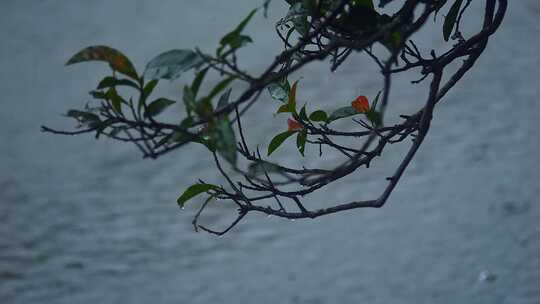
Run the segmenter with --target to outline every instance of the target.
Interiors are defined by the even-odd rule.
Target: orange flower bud
[[[289,118],[287,122],[288,124],[288,131],[297,131],[303,129],[303,125],[299,122],[294,119],[290,118]]]
[[[370,107],[369,102],[366,96],[360,95],[362,96],[358,96],[355,100],[351,102],[352,107],[357,111],[360,113],[365,113],[369,111]]]

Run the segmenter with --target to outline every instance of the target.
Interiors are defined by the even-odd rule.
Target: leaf
[[[95,99],[107,99],[106,94],[104,92],[100,91],[90,91],[89,94]]]
[[[456,0],[452,6],[451,7],[447,15],[446,15],[443,27],[443,36],[445,41],[448,41],[453,30],[459,13],[460,8],[462,4],[463,0]]]
[[[382,119],[380,113],[376,111],[372,110],[365,113],[365,114],[369,121],[376,127],[378,127],[382,125]]]
[[[227,46],[229,46],[231,50],[237,49],[252,41],[251,37],[245,35],[241,35],[241,33],[247,24],[253,16],[258,9],[254,9],[240,22],[234,30],[226,34],[220,41],[220,45],[216,52],[217,56],[221,56],[223,49]]]
[[[207,96],[196,101],[194,110],[197,114],[198,115],[204,119],[212,119],[211,115],[213,112],[213,106],[210,99]]]
[[[192,90],[189,86],[185,85],[183,91],[183,101],[185,105],[187,114],[191,117],[191,113],[195,110],[196,104],[195,96],[194,95]]]
[[[230,123],[228,118],[226,117],[218,121],[211,133],[217,152],[223,157],[231,164],[235,167],[237,159],[236,140],[234,131]]]
[[[306,106],[304,105],[301,109],[300,113],[299,113],[298,117],[300,121],[308,121],[308,118],[306,112]]]
[[[180,207],[184,207],[185,203],[192,198],[202,193],[203,193],[207,192],[211,190],[215,190],[219,189],[219,187],[215,185],[211,184],[196,184],[191,186],[183,192],[183,193],[177,200],[177,202]]]
[[[381,92],[382,91],[379,91],[376,96],[375,99],[374,99],[372,104],[371,109],[376,109],[377,107]]]
[[[309,117],[310,120],[312,121],[319,122],[323,122],[327,121],[328,118],[327,113],[321,110],[317,110],[317,111],[312,112]]]
[[[193,117],[189,116],[185,118],[181,121],[180,125],[180,128],[185,129],[189,128],[193,126],[194,121]]]
[[[308,130],[304,129],[302,131],[298,133],[297,138],[297,147],[301,155],[304,156],[304,152],[307,139],[307,131]]]
[[[168,107],[175,103],[175,101],[169,99],[163,98],[159,98],[150,103],[146,109],[145,114],[145,116],[149,117],[158,115],[162,112]]]
[[[236,78],[237,77],[231,76],[225,79],[220,82],[215,86],[207,97],[207,98],[211,100],[212,99],[218,94],[222,91],[229,86],[230,83],[236,79]]]
[[[351,106],[345,106],[347,107],[342,107],[336,110],[331,114],[330,115],[327,122],[329,123],[336,120],[347,117],[353,116],[359,114],[361,114],[357,111]]]
[[[118,113],[122,113],[121,106],[123,100],[118,94],[115,88],[113,87],[106,92],[106,96],[107,100],[109,100],[114,111]]]
[[[224,108],[228,105],[231,92],[232,92],[232,89],[230,89],[226,91],[220,96],[216,110],[217,111],[218,111]]]
[[[291,112],[291,110],[289,106],[289,104],[284,104],[279,107],[277,112],[276,112],[277,114],[282,113],[287,113]]]
[[[261,160],[253,162],[248,166],[248,171],[247,176],[249,177],[253,177],[265,174],[265,172],[269,174],[272,173],[278,173],[282,171],[280,167],[277,165],[270,162],[264,161],[259,161]]]
[[[293,134],[296,132],[290,131],[286,131],[281,133],[280,133],[273,138],[270,143],[268,147],[268,156],[274,152],[285,140]]]
[[[196,68],[200,66],[205,62],[204,58],[194,51],[183,49],[174,49],[163,53],[153,58],[147,65],[144,72],[144,77],[152,79],[160,79],[160,78],[172,80],[179,78],[183,73],[193,68]]]
[[[288,99],[289,94],[290,90],[290,85],[286,79],[282,79],[284,80],[274,82],[269,84],[267,88],[270,95],[272,99],[280,101],[285,103]]]
[[[129,59],[123,54],[119,51],[115,49],[105,46],[98,45],[100,46],[92,46],[85,48],[77,53],[67,61],[66,65],[76,64],[77,63],[91,61],[101,61],[109,63],[110,67],[114,70],[119,72],[136,80],[138,79],[138,75],[135,68]]]
[[[147,99],[151,94],[157,85],[159,81],[158,79],[153,79],[155,80],[152,80],[145,85],[143,89],[143,93],[141,97],[141,101],[144,102],[147,100]]]
[[[310,24],[307,19],[308,13],[310,13],[310,10],[306,8],[302,0],[292,3],[286,16],[276,24],[279,26],[284,26],[291,21],[293,25],[293,29],[297,31],[300,35],[304,36],[308,32]]]
[[[94,114],[94,113],[76,110],[69,110],[66,115],[66,116],[71,117],[76,119],[79,123],[87,125],[89,127],[94,128],[98,126],[102,123],[98,115]]]
[[[136,89],[139,89],[138,85],[132,81],[128,79],[118,79],[112,76],[108,76],[108,77],[103,78],[98,85],[97,88],[99,90],[106,88],[118,86],[128,86],[132,87]]]
[[[298,80],[294,82],[289,93],[288,99],[288,103],[287,103],[289,111],[287,112],[296,113],[296,95]]]
[[[196,99],[200,86],[209,68],[206,68],[198,72],[193,81],[191,85],[191,89],[193,94],[194,99]]]

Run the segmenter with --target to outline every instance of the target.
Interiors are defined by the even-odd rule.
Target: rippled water
[[[74,52],[87,45],[106,44],[125,50],[141,70],[144,63],[162,50],[197,46],[210,51],[222,34],[255,5],[250,1],[149,1],[135,0],[55,1],[3,0],[0,4],[0,85],[2,110],[0,114],[0,303],[502,303],[540,303],[540,206],[540,153],[538,88],[540,3],[534,0],[511,1],[507,18],[475,69],[438,108],[431,134],[389,202],[382,210],[359,210],[314,220],[293,222],[253,215],[222,239],[193,231],[190,222],[196,207],[180,212],[174,202],[181,190],[198,178],[216,178],[207,153],[195,145],[154,161],[142,161],[135,148],[86,137],[60,137],[39,133],[39,124],[70,128],[71,122],[58,115],[70,107],[80,107],[86,100],[85,94],[107,69],[101,64],[88,64],[65,68],[62,63]],[[376,69],[359,56],[337,74],[328,76],[326,64],[311,67],[301,82],[301,95],[317,104],[330,100],[346,100],[360,92],[376,92],[379,81],[362,72]],[[401,147],[375,166],[379,179],[360,174],[312,197],[312,204],[351,200],[374,194],[397,161]],[[259,19],[248,29],[257,41],[243,62],[250,71],[261,70],[280,46],[272,36],[272,24],[283,10],[276,2],[269,20]],[[252,145],[265,143],[284,123],[281,118],[270,119],[268,113],[275,106],[266,101],[254,109],[254,116],[246,121],[250,133],[261,139]],[[423,97],[421,88],[408,86],[404,80],[396,83],[393,102],[397,112],[410,112]],[[211,209],[204,222],[216,226],[227,225],[233,209],[218,204]],[[179,83],[160,85],[161,94],[178,97]],[[440,44],[440,31],[427,31],[422,42]],[[286,149],[277,156],[287,157]]]

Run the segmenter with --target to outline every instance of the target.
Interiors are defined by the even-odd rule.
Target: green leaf
[[[233,50],[238,48],[248,43],[253,41],[249,36],[241,35],[241,33],[258,9],[254,9],[240,22],[234,30],[226,34],[220,41],[220,46],[217,51],[217,55],[220,56],[224,47],[228,46]]]
[[[307,139],[307,129],[303,129],[302,131],[298,133],[297,138],[297,142],[296,142],[298,150],[302,156],[304,156],[304,152]]]
[[[220,97],[217,106],[216,111],[218,111],[227,106],[229,102],[230,95],[232,91],[232,89],[229,89],[223,93]]]
[[[145,114],[145,116],[149,117],[158,115],[162,112],[168,107],[175,103],[175,101],[169,99],[163,98],[159,98],[150,103],[146,109]]]
[[[330,115],[327,122],[329,123],[336,120],[347,117],[353,116],[359,114],[361,114],[357,111],[351,106],[346,106],[340,108],[336,110],[332,113]]]
[[[145,85],[143,89],[143,93],[141,97],[141,101],[144,102],[146,101],[153,91],[157,85],[159,81],[158,79],[153,79],[155,80],[152,80]]]
[[[175,49],[168,51],[161,54],[152,59],[147,65],[144,72],[144,77],[152,79],[160,79],[160,78],[172,80],[179,78],[183,73],[193,68],[196,68],[200,66],[205,62],[204,58],[194,51],[183,49]]]
[[[272,173],[278,173],[282,171],[280,167],[277,165],[270,162],[264,161],[256,161],[251,163],[248,167],[248,174],[247,172],[248,177],[254,177],[265,174],[265,172],[269,174]]]
[[[308,121],[308,118],[306,112],[306,106],[304,105],[301,109],[300,113],[299,113],[298,117],[300,121]]]
[[[211,184],[196,184],[191,186],[183,192],[183,193],[177,200],[177,202],[180,207],[184,207],[185,203],[192,198],[202,193],[203,193],[207,192],[211,190],[215,190],[219,189],[219,187],[215,185]]]
[[[84,111],[74,110],[69,110],[66,115],[66,116],[74,118],[80,123],[92,128],[98,127],[101,123],[99,116],[93,113]]]
[[[270,84],[269,84],[267,88],[270,95],[272,99],[280,101],[285,103],[288,99],[289,93],[291,89],[287,79],[282,79],[281,81],[277,81]]]
[[[191,85],[191,89],[193,94],[194,99],[196,99],[200,86],[209,68],[206,68],[198,72],[193,81]]]
[[[67,61],[66,65],[76,64],[77,63],[91,61],[101,61],[109,63],[110,67],[114,70],[119,72],[136,80],[138,79],[138,75],[135,68],[129,59],[123,54],[119,51],[115,49],[105,46],[98,45],[100,46],[92,46],[85,48],[77,53]]]
[[[462,4],[463,0],[456,0],[452,6],[451,7],[447,15],[446,15],[443,27],[443,36],[445,41],[448,41],[453,30]]]
[[[181,121],[180,125],[180,128],[185,129],[189,128],[193,126],[194,121],[193,117],[189,116],[185,118]]]
[[[118,79],[112,76],[108,76],[104,78],[103,78],[98,85],[97,88],[99,90],[111,87],[120,86],[128,86],[132,87],[136,89],[139,89],[138,85],[134,82],[128,79]]]
[[[108,98],[107,97],[106,94],[102,91],[90,91],[89,94],[95,99],[100,99],[104,100]]]
[[[376,109],[378,104],[381,93],[381,91],[379,91],[374,99],[374,100],[372,104],[371,109]]]
[[[308,33],[310,28],[310,24],[308,21],[307,15],[304,10],[304,12],[305,13],[296,15],[292,20],[295,29],[300,35],[304,36]]]
[[[217,152],[223,157],[231,164],[235,167],[237,159],[236,140],[234,131],[230,123],[228,118],[224,117],[223,119],[219,120],[211,132],[213,141],[214,141]]]
[[[272,154],[286,139],[295,133],[294,131],[287,131],[280,133],[273,138],[270,143],[268,147],[268,155]]]
[[[201,118],[206,119],[213,119],[210,117],[213,111],[213,106],[211,100],[207,96],[196,101],[195,108],[194,110]]]
[[[276,112],[277,114],[282,113],[287,113],[291,112],[291,110],[289,106],[289,104],[284,104],[279,107],[277,112]]]
[[[196,100],[192,90],[189,86],[185,85],[183,91],[183,101],[185,105],[187,114],[191,117],[191,113],[195,110],[196,106]]]
[[[122,97],[119,96],[115,88],[113,87],[106,92],[106,96],[107,100],[109,100],[114,111],[118,113],[122,113],[121,105],[123,100]]]
[[[379,112],[372,110],[365,113],[365,114],[369,121],[376,127],[378,127],[382,125],[382,120],[381,115]]]
[[[309,117],[309,118],[311,121],[320,122],[326,122],[328,118],[327,113],[321,110],[317,110],[317,111],[312,112]]]
[[[232,76],[229,77],[225,79],[220,82],[215,86],[207,97],[207,98],[211,100],[212,99],[218,94],[229,86],[230,83],[236,79],[236,77]]]

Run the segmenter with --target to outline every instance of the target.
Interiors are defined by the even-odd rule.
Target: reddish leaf
[[[105,46],[90,46],[80,51],[68,60],[67,64],[65,65],[69,65],[81,62],[92,61],[101,61],[109,63],[112,69],[130,77],[134,79],[138,79],[138,76],[134,66],[128,58],[118,50]]]

